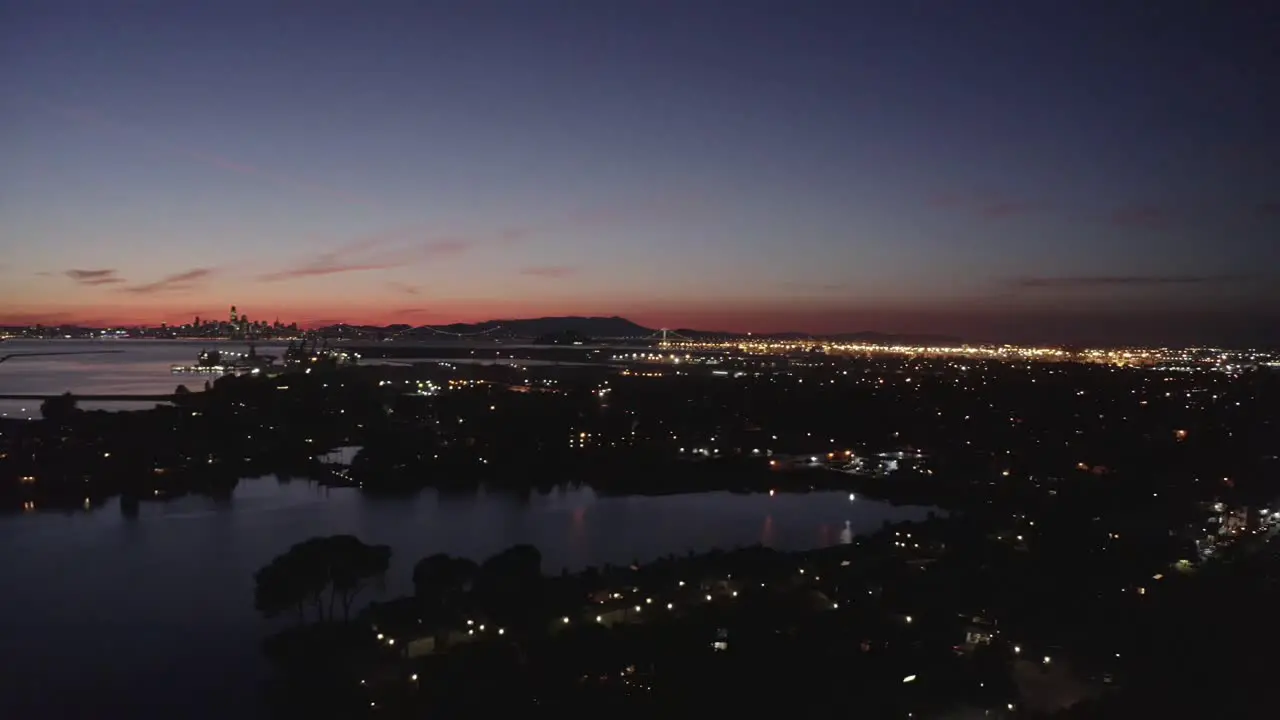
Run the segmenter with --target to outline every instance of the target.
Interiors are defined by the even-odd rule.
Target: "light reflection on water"
[[[201,349],[208,348],[247,353],[248,345],[243,343],[199,341],[141,341],[9,340],[0,345],[0,353],[113,351],[107,354],[16,357],[0,364],[0,394],[59,394],[65,392],[93,395],[164,394],[173,392],[177,385],[184,384],[194,390],[200,389],[209,377],[180,376],[170,373],[172,364],[192,364]],[[38,418],[39,402],[0,400],[0,412],[9,413],[9,417],[22,416],[22,407]],[[130,409],[139,407],[139,403],[110,402],[106,403],[80,403],[84,409]],[[258,352],[280,356],[284,345],[263,344],[258,346]]]
[[[923,508],[898,508],[837,493],[735,495],[719,493],[649,497],[601,498],[589,489],[561,489],[527,498],[494,494],[451,496],[428,491],[409,498],[374,498],[352,489],[323,489],[301,480],[285,484],[263,479],[242,481],[229,501],[189,497],[165,503],[144,503],[136,520],[125,519],[116,500],[93,512],[0,515],[0,565],[5,574],[4,612],[0,612],[0,656],[26,659],[0,686],[0,717],[139,716],[167,712],[190,718],[253,717],[260,711],[250,689],[263,669],[256,642],[264,627],[252,609],[252,572],[291,544],[318,534],[352,533],[369,542],[386,543],[395,550],[387,584],[390,596],[409,592],[412,563],[429,553],[444,552],[481,559],[516,543],[532,543],[542,551],[545,572],[654,558],[665,554],[764,543],[787,550],[837,542],[847,521],[852,532],[873,532],[884,521],[924,518]],[[41,683],[55,677],[76,677],[77,693],[41,692]],[[23,692],[40,699],[34,704],[11,705]]]

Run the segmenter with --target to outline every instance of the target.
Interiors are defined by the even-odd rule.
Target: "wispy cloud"
[[[937,208],[954,210],[988,220],[997,220],[1027,214],[1037,209],[1037,205],[1031,202],[997,195],[984,195],[977,193],[944,192],[931,195],[927,204]]]
[[[548,235],[568,233],[585,230],[593,230],[625,224],[675,218],[696,218],[705,215],[707,204],[699,195],[667,193],[635,200],[629,203],[600,206],[577,210],[547,221],[511,226],[480,240],[501,245],[517,243],[538,235]]]
[[[238,162],[222,157],[187,149],[176,149],[181,153],[194,160],[212,167],[248,175],[260,175],[264,173],[254,166]]]
[[[1237,276],[1183,275],[1167,275],[1163,276],[1080,276],[1058,277],[1028,277],[1016,279],[1012,284],[1015,288],[1028,290],[1062,288],[1068,289],[1110,287],[1138,287],[1180,285],[1197,285],[1226,282],[1241,279]]]
[[[779,284],[781,288],[791,291],[822,292],[842,292],[851,289],[851,285],[847,283],[833,282],[807,282],[790,281]]]
[[[979,212],[984,218],[993,220],[1028,214],[1035,209],[1035,204],[1023,201],[1001,200],[988,203],[980,208]]]
[[[520,270],[521,275],[551,279],[563,279],[577,274],[578,268],[570,266],[561,266],[539,266],[527,267]]]
[[[215,274],[215,270],[211,268],[195,268],[190,270],[166,276],[150,283],[130,286],[122,289],[126,292],[138,294],[151,294],[189,290],[194,288]]]
[[[301,267],[264,274],[258,278],[265,282],[273,282],[294,279],[325,276],[346,273],[388,269],[395,266],[388,264],[374,264],[343,262],[336,257],[330,256],[315,260]]]
[[[393,282],[388,283],[388,287],[404,295],[418,295],[420,292],[420,288],[403,282]]]
[[[263,169],[255,165],[173,144],[165,143],[165,147],[172,152],[209,167],[257,178],[284,188],[297,190],[328,199],[355,205],[374,207],[381,206],[376,200],[348,191],[312,182],[299,180],[288,175]]]
[[[498,242],[504,244],[510,244],[519,242],[524,240],[535,234],[536,230],[531,227],[513,227],[503,230],[497,234],[497,238]]]
[[[72,269],[64,271],[65,275],[81,285],[92,286],[99,286],[117,284],[125,282],[124,278],[120,277],[115,269]]]
[[[935,193],[928,198],[928,204],[935,207],[945,208],[958,207],[968,203],[972,200],[972,196],[967,195],[960,193],[947,191],[949,192],[945,192]]]
[[[323,252],[295,267],[259,275],[259,281],[273,282],[354,272],[384,270],[416,263],[463,254],[471,248],[472,242],[460,239],[422,240],[416,242],[410,238],[414,233],[405,232],[367,236],[332,250]]]
[[[566,214],[553,221],[512,225],[490,232],[462,235],[441,235],[421,226],[368,235],[300,261],[294,266],[258,275],[259,281],[272,282],[345,273],[385,270],[460,256],[478,248],[510,246],[540,234],[563,233],[667,216],[677,213],[699,212],[700,204],[689,198],[672,199],[659,197],[640,201],[624,207],[603,207]],[[547,277],[564,277],[572,273],[571,268],[554,266],[528,269],[524,274]]]
[[[1167,208],[1155,205],[1145,204],[1131,204],[1119,207],[1112,211],[1110,218],[1110,223],[1118,227],[1139,228],[1153,228],[1166,227],[1173,219],[1174,213]]]
[[[471,241],[462,239],[450,239],[448,240],[440,240],[423,243],[415,248],[407,248],[403,256],[409,259],[432,259],[441,257],[452,256],[464,253],[471,249],[475,243]]]

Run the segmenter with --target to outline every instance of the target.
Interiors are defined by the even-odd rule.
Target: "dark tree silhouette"
[[[41,405],[41,414],[44,419],[59,424],[66,424],[74,419],[78,411],[76,400],[71,393],[67,392],[59,396],[51,397],[43,401]]]
[[[414,565],[413,580],[416,596],[426,601],[442,604],[446,604],[468,590],[475,578],[478,571],[476,563],[468,559],[455,557],[444,554],[435,554],[424,558]]]
[[[313,608],[317,622],[335,620],[335,607],[341,607],[343,621],[348,620],[355,600],[362,590],[383,577],[389,565],[391,549],[384,545],[367,545],[350,534],[313,538],[297,544],[255,573],[255,608],[267,618],[273,618],[291,610],[296,612],[300,622],[305,621],[308,607]]]
[[[475,589],[478,600],[494,618],[514,627],[524,626],[538,616],[540,609],[536,600],[542,596],[541,553],[532,545],[515,545],[484,561],[481,565],[475,581]]]
[[[327,561],[331,591],[330,612],[332,616],[332,601],[336,596],[342,608],[344,621],[350,620],[350,611],[356,598],[364,588],[383,579],[388,568],[391,555],[391,547],[384,545],[367,545],[354,536],[339,535],[325,538],[324,555]]]
[[[295,558],[284,555],[278,557],[255,573],[255,608],[267,618],[272,619],[293,610],[299,623],[305,622],[305,607],[315,597],[316,591],[305,586],[305,579],[294,566]]]
[[[480,566],[478,581],[487,585],[515,589],[541,579],[541,553],[532,545],[522,544],[513,546],[489,558]]]

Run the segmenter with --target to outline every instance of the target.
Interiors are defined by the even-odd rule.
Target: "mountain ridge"
[[[463,335],[488,335],[496,337],[536,337],[574,333],[592,338],[637,339],[659,335],[663,330],[644,326],[619,316],[581,316],[573,315],[530,318],[504,318],[471,323],[453,323],[445,325],[422,325],[394,324],[385,326],[363,325],[333,325],[314,329],[322,334],[343,329],[395,333],[401,337],[430,337],[442,334]],[[776,340],[826,339],[847,342],[925,344],[958,344],[962,341],[957,337],[935,334],[900,334],[871,331],[832,333],[809,333],[794,331],[766,333],[750,333],[679,328],[667,332],[694,340],[725,340],[748,337]]]

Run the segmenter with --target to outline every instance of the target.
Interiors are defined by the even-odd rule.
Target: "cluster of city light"
[[[755,582],[745,582],[730,575],[720,580],[711,580],[711,585],[678,581],[672,591],[682,597],[663,597],[664,592],[647,593],[634,586],[603,592],[596,595],[591,607],[549,619],[554,628],[570,628],[582,623],[608,626],[635,622],[655,611],[673,612],[694,605],[738,598],[741,592],[732,585],[755,587]],[[453,629],[454,634],[465,631],[464,641],[480,640],[483,635],[505,635],[503,628],[488,628],[477,620],[467,619],[464,627]],[[1015,656],[1033,655],[1043,668],[1057,663],[1057,659],[1048,653],[1036,653],[1033,648],[1014,641],[1008,645]],[[396,648],[413,643],[407,637],[398,642],[374,626],[372,630],[378,642],[389,648]],[[967,641],[973,643],[991,643],[999,631],[982,632],[980,638]],[[795,571],[807,580],[820,583],[821,577],[799,566]],[[915,615],[903,613],[895,616],[905,626],[917,626]],[[917,683],[923,675],[910,671],[901,677],[901,684]],[[719,634],[711,646],[716,650],[726,650],[729,646]],[[419,681],[418,672],[412,672],[402,677],[412,686]],[[837,612],[843,605],[834,600],[827,608]],[[1158,572],[1150,578],[1159,582],[1164,576]],[[1005,708],[1013,712],[1015,703],[1006,703]],[[843,560],[840,567],[850,567],[851,561]],[[629,666],[623,674],[634,672],[633,666]],[[1145,588],[1137,587],[1137,593],[1144,594]],[[360,680],[359,685],[368,686],[368,681]],[[412,657],[413,653],[406,647],[404,651]],[[898,546],[906,547],[906,543],[894,542]],[[766,587],[766,583],[760,582],[759,587]],[[911,539],[911,534],[906,532],[905,537]],[[903,533],[894,533],[901,538]]]
[[[668,342],[658,345],[665,350],[686,352],[705,351],[737,351],[741,353],[760,355],[798,353],[855,354],[918,357],[942,357],[1010,361],[1070,361],[1141,367],[1157,366],[1161,369],[1194,371],[1209,370],[1236,372],[1254,365],[1280,366],[1280,356],[1256,350],[1235,351],[1212,348],[1126,348],[1067,350],[1061,348],[1013,345],[933,345],[866,343],[847,343],[818,340],[778,340],[748,338],[725,341]],[[636,353],[636,359],[668,361],[680,357],[673,352],[665,356]]]
[[[246,373],[255,375],[261,373],[262,368],[258,367],[248,367],[228,365],[202,366],[198,365],[192,366],[173,365],[171,368],[171,374],[209,374],[213,375],[236,374]]]
[[[1023,360],[1062,360],[1071,358],[1073,353],[1057,348],[1016,346],[1012,345],[977,346],[973,345],[943,346],[907,344],[847,343],[816,340],[792,341],[757,339],[740,339],[730,341],[694,343],[668,343],[661,346],[670,349],[726,351],[731,350],[752,354],[782,354],[798,352],[821,352],[835,354],[870,354],[912,356],[963,357],[981,359]]]
[[[855,343],[853,344],[829,344],[821,346],[824,351],[830,353],[852,353],[947,357],[959,357],[983,359],[1014,360],[1061,360],[1069,358],[1070,354],[1058,348],[1025,347],[1008,345],[992,346],[942,346],[890,345]]]
[[[722,362],[722,358],[693,355],[689,353],[655,353],[638,352],[613,355],[610,360],[617,362],[649,362],[679,364],[685,363],[694,364],[707,364],[714,365]],[[720,350],[724,348],[716,345],[715,349]],[[661,347],[669,347],[665,345]]]

